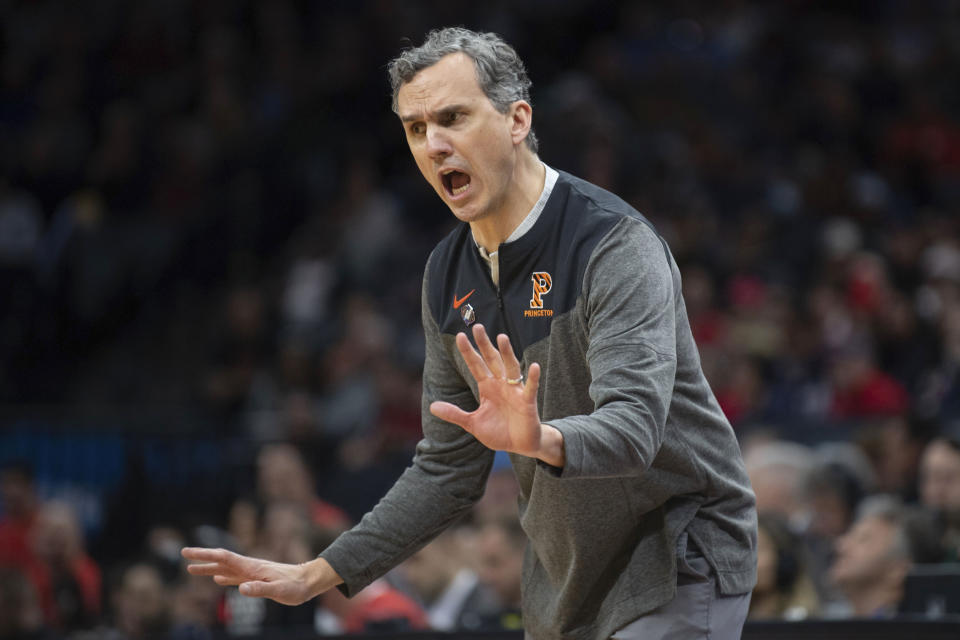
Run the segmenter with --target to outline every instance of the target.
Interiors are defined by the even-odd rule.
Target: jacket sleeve
[[[418,550],[474,505],[482,496],[495,454],[458,426],[436,419],[429,411],[430,402],[443,399],[471,412],[477,407],[477,400],[449,357],[428,304],[428,275],[424,275],[422,297],[422,314],[426,346],[423,380],[422,411],[423,439],[418,443],[413,462],[376,506],[353,528],[343,534],[321,554],[345,582],[339,588],[348,596],[352,596]],[[426,273],[430,273],[429,260]]]
[[[566,478],[592,478],[640,475],[649,468],[660,447],[671,402],[677,365],[676,334],[676,303],[680,293],[679,272],[674,273],[673,262],[663,242],[649,226],[633,218],[623,218],[598,244],[585,269],[582,312],[587,341],[586,357],[590,375],[589,393],[595,407],[593,413],[545,420],[564,436],[565,464],[562,470],[550,468],[553,474]]]

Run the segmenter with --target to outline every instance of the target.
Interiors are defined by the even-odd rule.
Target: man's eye
[[[446,124],[452,124],[461,119],[463,113],[457,112],[448,113],[446,119]]]
[[[421,123],[417,123],[410,126],[410,132],[415,135],[422,135],[425,130],[425,125]]]

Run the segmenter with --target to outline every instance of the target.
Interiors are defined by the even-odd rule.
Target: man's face
[[[948,444],[940,439],[930,444],[924,452],[921,462],[920,479],[920,492],[923,505],[936,509],[942,510],[950,514],[960,513],[960,454]]]
[[[497,111],[477,82],[474,61],[462,52],[445,56],[435,64],[422,70],[398,90],[398,110],[411,152],[422,174],[459,220],[472,223],[498,211],[505,202],[513,176],[518,145],[513,116],[519,103],[514,103],[505,115]]]
[[[515,605],[519,601],[523,558],[523,550],[511,543],[507,534],[497,526],[488,526],[480,534],[477,553],[477,572],[481,582],[494,590],[500,599],[502,605],[507,607]]]
[[[879,517],[868,516],[858,520],[848,532],[836,541],[836,557],[830,569],[830,578],[833,583],[846,588],[855,587],[885,581],[891,572],[900,570],[905,561],[895,556],[894,547],[897,530],[893,524]]]

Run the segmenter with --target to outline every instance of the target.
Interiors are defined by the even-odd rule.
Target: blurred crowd
[[[187,575],[179,550],[192,543],[221,547],[280,562],[299,563],[312,559],[352,523],[345,511],[317,496],[313,478],[300,451],[290,444],[278,443],[262,446],[256,458],[256,492],[236,497],[222,526],[205,524],[189,528],[159,521],[153,524],[134,553],[106,567],[88,553],[81,524],[69,503],[40,499],[29,466],[9,463],[0,473],[0,494],[5,512],[0,519],[0,638],[69,638],[77,640],[167,638],[179,640],[261,635],[279,631],[326,635],[421,630],[494,631],[520,629],[520,572],[526,540],[515,514],[517,487],[511,469],[501,466],[491,475],[489,492],[471,514],[389,574],[349,600],[336,589],[296,608],[243,596],[234,588],[220,587],[208,578]]]
[[[24,464],[5,457],[0,519],[0,638],[111,632],[115,637],[248,635],[274,624],[301,625],[326,633],[391,625],[435,629],[517,627],[518,531],[509,467],[494,472],[486,506],[353,602],[332,594],[298,609],[278,609],[185,575],[175,553],[183,543],[214,544],[292,561],[310,556],[371,507],[408,460],[419,435],[420,277],[429,248],[452,226],[451,216],[418,175],[390,106],[384,65],[404,45],[436,26],[455,24],[496,31],[516,46],[533,79],[534,120],[544,162],[611,189],[649,217],[670,244],[683,273],[686,304],[708,379],[741,440],[761,510],[760,580],[750,613],[755,619],[887,615],[897,611],[912,564],[957,560],[960,521],[960,5],[956,1],[631,3],[608,0],[496,0],[465,7],[442,3],[142,0],[138,2],[0,0],[0,399],[6,416],[41,406],[71,417],[124,409],[123,427],[133,434],[150,414],[183,416],[168,428],[186,439],[203,435],[244,441],[250,477],[215,513],[202,509],[203,486],[175,498],[184,515],[146,523],[131,544],[110,544],[118,526],[93,531]],[[105,498],[107,521],[122,525],[130,503]]]

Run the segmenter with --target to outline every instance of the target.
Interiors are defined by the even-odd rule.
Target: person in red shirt
[[[4,467],[0,473],[0,531],[0,566],[22,567],[25,561],[30,555],[29,534],[35,520],[38,508],[38,501],[34,484],[32,468],[25,462],[12,462]]]
[[[429,628],[428,620],[424,611],[411,599],[392,587],[384,580],[378,580],[351,599],[346,598],[339,590],[333,589],[326,592],[320,598],[321,609],[317,617],[317,631],[323,634],[347,633],[356,634],[374,631],[393,631],[424,630]]]
[[[54,629],[65,631],[90,628],[98,622],[101,611],[101,572],[99,567],[87,554],[83,545],[83,538],[79,523],[73,510],[67,503],[52,501],[41,505],[30,531],[30,554],[24,562],[24,571],[36,588],[47,624]]]
[[[272,444],[264,447],[260,452],[257,459],[257,494],[264,504],[289,501],[301,505],[310,515],[313,525],[322,529],[340,531],[346,530],[350,525],[350,519],[342,509],[321,499],[317,496],[311,475],[301,455],[294,446],[287,444]]]
[[[901,415],[908,409],[909,397],[905,388],[895,379],[882,371],[875,365],[872,354],[868,346],[853,344],[834,355],[831,370],[833,393],[830,411],[832,417],[841,420],[874,417],[885,417]]]

